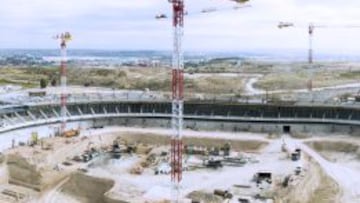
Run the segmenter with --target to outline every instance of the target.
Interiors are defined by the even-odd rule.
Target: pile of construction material
[[[117,137],[113,142],[110,153],[112,153],[113,157],[117,159],[121,157],[121,153],[125,153],[132,154],[130,153],[143,154],[148,154],[153,148],[153,147],[147,144],[142,143],[138,142],[129,142],[121,137]]]
[[[100,156],[101,151],[100,151],[94,147],[91,147],[91,148],[84,151],[81,155],[77,155],[72,158],[73,161],[78,162],[82,162],[87,163],[92,160]]]
[[[184,150],[185,154],[194,155],[201,155],[205,156],[209,155],[218,156],[229,156],[231,151],[231,145],[230,143],[226,143],[222,146],[224,147],[209,147],[190,145],[186,145],[184,146]]]
[[[150,167],[156,159],[154,154],[148,154],[152,151],[153,147],[153,146],[150,145],[137,142],[136,143],[132,142],[129,142],[121,137],[117,137],[113,142],[113,143],[110,150],[109,151],[110,154],[113,159],[121,159],[122,156],[126,154],[132,154],[134,153],[142,157],[141,161],[134,165],[129,171],[132,174],[139,175],[143,173],[144,172],[144,168]]]
[[[258,160],[251,156],[245,155],[245,154],[233,151],[230,143],[226,143],[221,147],[206,147],[190,145],[185,145],[184,150],[185,154],[189,156],[198,156],[203,157],[202,160],[203,160],[202,165],[203,167],[216,169],[224,166],[228,166],[239,167],[244,165],[248,163],[258,163]],[[196,167],[199,168],[201,167]]]

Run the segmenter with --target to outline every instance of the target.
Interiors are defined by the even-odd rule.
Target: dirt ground
[[[312,79],[312,87],[315,88],[339,85],[344,84],[354,83],[358,83],[360,79],[360,67],[356,64],[347,63],[317,63],[310,66],[306,64],[297,63],[291,64],[281,64],[273,65],[270,71],[263,76],[255,85],[255,87],[260,88],[264,90],[272,90],[287,89],[291,90],[298,89],[307,89],[309,80]]]
[[[314,153],[310,151],[313,150],[319,155],[312,155],[320,164],[326,174],[336,181],[339,186],[341,190],[342,196],[340,202],[360,202],[360,160],[359,158],[360,140],[358,137],[351,137],[343,135],[337,135],[339,136],[317,138],[309,139],[305,141],[306,145],[310,146],[309,153]]]
[[[8,177],[10,183],[27,187],[40,191],[44,191],[52,187],[66,177],[75,170],[74,166],[67,166],[63,165],[63,162],[67,161],[80,154],[90,146],[100,147],[104,145],[109,145],[113,139],[109,136],[103,139],[100,137],[93,136],[95,137],[85,137],[63,138],[58,137],[42,139],[38,141],[38,144],[32,147],[26,146],[22,146],[11,149],[3,153],[7,156]]]
[[[341,192],[338,184],[332,179],[327,176],[322,170],[319,164],[310,158],[308,156],[307,158],[310,163],[308,166],[305,176],[302,181],[295,185],[291,187],[284,189],[280,189],[278,194],[276,198],[276,202],[283,203],[281,202],[301,203],[305,202],[310,203],[336,203],[340,202],[340,198]]]
[[[268,144],[262,144],[266,136],[257,137],[250,142],[239,134],[237,140],[228,139],[231,143],[244,142],[246,145],[239,145],[235,150],[240,150],[257,152],[251,155],[259,160],[259,163],[247,164],[241,167],[225,167],[220,170],[202,169],[184,172],[184,179],[182,185],[182,194],[185,196],[189,194],[211,194],[214,189],[228,189],[232,190],[234,195],[243,195],[241,194],[253,195],[257,191],[253,188],[244,192],[233,187],[235,185],[251,185],[251,179],[254,173],[262,169],[268,169],[275,172],[278,183],[287,175],[292,174],[297,164],[291,161],[287,158],[287,154],[281,152],[281,139],[268,140]],[[129,171],[133,165],[139,162],[139,158],[131,156],[102,166],[97,166],[90,169],[88,175],[93,176],[107,180],[115,180],[115,185],[105,196],[111,199],[121,199],[127,202],[143,202],[142,198],[146,199],[150,202],[157,202],[164,198],[171,198],[165,194],[170,194],[169,185],[169,177],[165,175],[155,176],[152,169],[145,169],[142,175],[138,175],[130,174]],[[336,183],[322,172],[321,168],[315,162],[310,162],[309,166],[303,176],[299,178],[301,180],[294,181],[294,186],[289,190],[295,192],[287,192],[274,202],[303,202],[301,198],[297,201],[293,198],[297,196],[301,197],[305,195],[308,197],[307,202],[328,202],[329,199],[336,199],[339,191]],[[152,130],[151,134],[135,133],[117,133],[117,135],[123,134],[123,138],[130,142],[143,142],[149,145],[161,146],[167,142],[163,135],[157,135]],[[215,145],[224,142],[221,138],[226,136],[220,133],[217,138],[206,139],[203,134],[195,136],[195,132],[185,136],[186,142],[193,144],[198,144],[202,140],[201,145]],[[241,174],[235,180],[233,174]],[[189,160],[195,161],[197,157],[190,157]],[[315,192],[325,194],[314,196]],[[306,191],[302,190],[303,187],[310,188]],[[335,196],[324,195],[329,192]],[[204,191],[197,193],[195,191]]]
[[[16,192],[30,185],[41,185],[40,193],[31,194],[34,202],[49,202],[90,203],[101,202],[112,203],[135,202],[162,202],[171,197],[170,176],[165,174],[155,175],[154,170],[164,161],[168,161],[168,155],[159,155],[165,152],[169,153],[169,136],[170,130],[158,129],[146,129],[114,127],[107,127],[103,129],[82,131],[80,137],[70,139],[58,138],[45,139],[46,146],[52,145],[51,150],[42,150],[41,146],[29,147],[20,147],[6,151],[10,171],[9,178],[25,182]],[[244,157],[248,161],[243,165],[226,165],[218,169],[211,169],[203,166],[203,155],[189,154],[183,155],[188,170],[184,170],[181,191],[181,197],[192,197],[218,200],[212,195],[215,189],[230,191],[235,197],[229,202],[237,202],[238,197],[253,197],[257,194],[269,199],[276,203],[301,203],[354,202],[354,197],[350,198],[352,193],[356,194],[356,190],[349,193],[346,183],[351,183],[342,176],[338,176],[337,172],[342,170],[337,164],[352,170],[354,174],[360,165],[358,154],[359,148],[358,142],[341,142],[346,136],[334,139],[312,138],[307,138],[299,140],[289,137],[273,137],[266,134],[242,133],[203,132],[184,130],[184,144],[203,147],[220,147],[230,142],[233,150],[231,157]],[[61,163],[78,154],[87,149],[90,145],[105,149],[111,145],[115,139],[120,139],[127,144],[141,146],[134,154],[124,155],[119,160],[106,158],[97,159],[87,164],[76,164],[74,161],[72,166],[63,166]],[[257,185],[252,180],[254,174],[260,171],[272,171],[274,183],[267,189],[261,189],[264,185]],[[282,151],[283,143],[289,144],[288,150],[292,149],[291,145],[301,147],[304,151],[300,161],[292,161],[289,157],[289,151]],[[289,186],[285,187],[282,184],[286,177],[290,177]],[[144,161],[149,159],[154,153],[155,160],[143,165]],[[131,172],[140,165],[142,170],[139,174]],[[300,175],[295,175],[295,170],[300,166],[302,170]],[[79,168],[86,168],[85,173],[77,170]],[[52,166],[59,166],[62,170],[55,170]],[[315,149],[319,154],[315,154],[311,149]],[[5,188],[6,182],[0,186]],[[322,155],[327,160],[321,160]],[[57,179],[53,177],[63,177]]]

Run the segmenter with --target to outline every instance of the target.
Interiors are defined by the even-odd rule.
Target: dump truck
[[[112,156],[112,158],[116,159],[120,159],[121,157],[121,149],[119,144],[117,143],[119,142],[114,141],[111,152]]]
[[[62,137],[70,138],[73,137],[79,136],[80,132],[79,130],[71,130],[67,131],[66,130],[63,134],[62,132]]]
[[[254,175],[253,180],[258,184],[259,184],[264,181],[270,184],[272,184],[272,173],[269,171],[260,171],[258,172]]]

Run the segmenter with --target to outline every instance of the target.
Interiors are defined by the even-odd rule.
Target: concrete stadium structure
[[[301,106],[297,105],[253,104],[221,103],[205,102],[186,102],[184,110],[184,127],[190,129],[198,130],[233,131],[272,132],[282,132],[286,133],[297,132],[322,132],[326,133],[339,132],[357,135],[360,133],[360,110],[358,107],[344,106]],[[71,103],[67,105],[67,114],[69,122],[78,122],[82,121],[91,122],[90,126],[97,127],[111,125],[170,128],[171,110],[171,103],[155,101],[149,102],[119,101],[85,102]],[[55,104],[41,104],[37,105],[25,105],[4,107],[0,109],[0,114],[2,122],[2,127],[0,127],[0,133],[37,126],[53,124],[60,122],[60,106]]]

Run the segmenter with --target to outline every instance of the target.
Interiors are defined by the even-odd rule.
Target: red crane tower
[[[184,21],[184,0],[170,0],[170,3],[172,3],[173,15],[173,41],[172,70],[172,126],[173,134],[171,138],[171,179],[173,184],[172,188],[174,193],[172,197],[174,202],[178,202],[178,199],[180,191],[180,183],[182,179],[182,151],[183,147],[182,142],[183,114],[183,110],[184,72],[184,63],[182,45],[182,41]]]
[[[172,9],[173,15],[172,19],[173,29],[173,43],[172,66],[172,123],[171,121],[172,126],[173,134],[171,138],[171,179],[173,184],[172,187],[172,202],[179,202],[180,190],[180,183],[182,179],[182,154],[183,149],[182,136],[183,125],[184,91],[184,59],[183,55],[182,42],[184,23],[184,15],[186,15],[185,9],[184,0],[168,0],[172,5]],[[245,3],[250,0],[231,0],[237,3]],[[157,19],[167,18],[167,16],[163,14],[156,16]],[[243,8],[241,7],[235,7],[233,9]]]
[[[307,25],[308,31],[309,42],[308,59],[308,63],[311,64],[313,63],[313,42],[313,38],[314,32],[316,28],[340,28],[347,29],[360,28],[360,25],[323,25],[311,23],[309,23],[308,27]],[[280,29],[292,27],[295,27],[295,24],[290,22],[281,22],[278,24],[278,28]]]
[[[313,45],[312,40],[313,42],[313,37],[314,29],[320,27],[324,27],[322,26],[312,24],[314,23],[309,23],[308,27],[309,41],[308,59],[308,63],[311,64],[313,63]],[[278,24],[278,28],[280,29],[292,27],[295,27],[294,23],[285,22],[281,22]]]
[[[311,64],[313,63],[313,50],[312,46],[313,47],[312,43],[314,30],[315,28],[314,24],[310,23],[308,27],[309,39],[309,48],[308,59],[308,63]]]
[[[60,41],[61,57],[60,68],[60,73],[61,93],[60,99],[61,111],[61,120],[60,135],[62,135],[65,131],[67,118],[66,120],[67,107],[66,109],[67,97],[66,89],[67,83],[67,63],[66,65],[67,59],[67,49],[66,51],[67,46],[67,42],[71,40],[72,38],[71,34],[68,32],[66,32],[55,36],[55,40],[56,39]]]
[[[349,29],[356,28],[360,28],[360,26],[358,25],[322,25],[311,23],[310,22],[307,28],[308,28],[309,45],[308,56],[308,62],[310,65],[313,64],[313,37],[315,29],[316,28],[342,28]],[[280,29],[292,27],[296,27],[294,23],[286,22],[281,22],[278,24],[278,28]],[[310,92],[311,90],[312,92],[313,84],[313,77],[312,75],[310,79],[308,82],[307,86]]]

